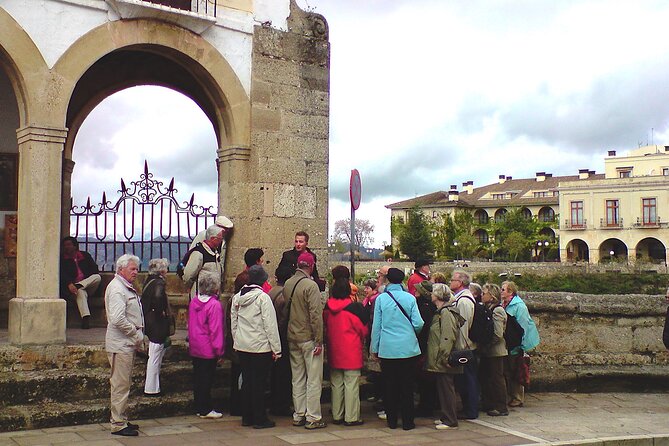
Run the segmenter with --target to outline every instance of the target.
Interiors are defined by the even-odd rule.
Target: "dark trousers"
[[[463,413],[466,418],[473,419],[478,418],[478,409],[480,393],[478,378],[478,354],[474,351],[474,360],[465,366],[463,374],[457,375],[455,378],[455,383],[456,389],[461,398],[463,406]]]
[[[501,357],[481,357],[479,368],[479,374],[481,389],[481,399],[482,407],[486,410],[497,410],[504,413],[507,409],[506,398],[507,400],[507,392],[506,383],[504,375],[505,357]]]
[[[290,408],[292,400],[292,378],[288,346],[286,342],[285,347],[282,343],[282,357],[272,364],[270,383],[271,393],[271,412],[276,415],[292,415]]]
[[[432,417],[437,400],[435,375],[432,373],[421,371],[417,373],[417,385],[419,396],[419,402],[416,410],[419,416],[427,416]]]
[[[194,406],[196,414],[205,415],[214,409],[213,408],[211,397],[211,390],[215,374],[217,358],[207,359],[192,357],[193,371],[193,380]]]
[[[229,403],[230,411],[230,415],[235,416],[241,416],[241,390],[239,385],[239,381],[242,371],[241,372],[241,366],[238,361],[231,361],[230,376],[230,398]]]
[[[238,351],[242,370],[242,422],[245,423],[258,425],[267,422],[267,417],[264,398],[267,378],[271,367],[272,359],[272,352],[260,353],[250,353]]]
[[[412,358],[394,359],[381,359],[381,366],[386,384],[385,400],[384,401],[388,426],[394,429],[397,425],[398,413],[401,414],[403,429],[414,426],[414,414],[413,393],[417,356]]]
[[[435,375],[436,383],[436,387],[440,404],[441,413],[440,420],[445,424],[452,426],[458,426],[456,403],[456,393],[454,383],[454,374],[440,373]]]

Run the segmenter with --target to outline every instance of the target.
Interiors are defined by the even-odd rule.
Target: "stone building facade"
[[[228,248],[228,279],[243,268],[243,252],[250,246],[262,246],[268,258],[276,258],[291,245],[294,231],[305,230],[313,236],[310,245],[320,254],[325,253],[327,234],[329,101],[329,48],[327,23],[322,16],[302,11],[293,0],[218,0],[214,2],[111,0],[3,0],[0,4],[0,153],[11,153],[17,160],[18,182],[15,205],[0,212],[18,216],[15,260],[0,261],[0,306],[8,307],[9,342],[21,345],[65,342],[65,302],[58,298],[59,239],[69,233],[70,179],[77,172],[71,154],[77,132],[88,113],[108,95],[136,85],[162,85],[183,93],[195,101],[211,121],[218,141],[218,211],[234,220],[235,231]],[[0,188],[0,203],[7,200],[8,188]],[[4,216],[0,216],[0,227],[5,234]]]

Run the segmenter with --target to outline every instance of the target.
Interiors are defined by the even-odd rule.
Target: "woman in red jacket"
[[[332,294],[327,303],[324,313],[324,321],[326,326],[328,361],[331,369],[330,373],[332,396],[332,412],[335,424],[343,424],[347,426],[354,426],[364,424],[360,417],[359,381],[361,369],[363,365],[363,345],[367,332],[368,315],[361,303],[350,301],[351,288],[347,278],[342,277],[335,279],[331,288]]]

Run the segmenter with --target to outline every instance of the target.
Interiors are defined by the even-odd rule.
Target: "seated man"
[[[60,294],[63,299],[74,297],[76,301],[82,320],[82,328],[86,329],[90,328],[90,312],[88,304],[88,297],[96,292],[101,280],[98,267],[89,253],[85,251],[80,251],[78,241],[73,237],[68,236],[62,239],[61,246],[60,277]]]

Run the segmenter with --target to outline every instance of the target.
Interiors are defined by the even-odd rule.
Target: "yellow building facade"
[[[596,178],[583,181],[564,181],[559,184],[560,248],[562,261],[615,262],[633,263],[639,261],[658,263],[666,263],[669,238],[669,147],[652,145],[635,149],[625,156],[616,156],[616,151],[610,151],[605,159],[605,178]]]

